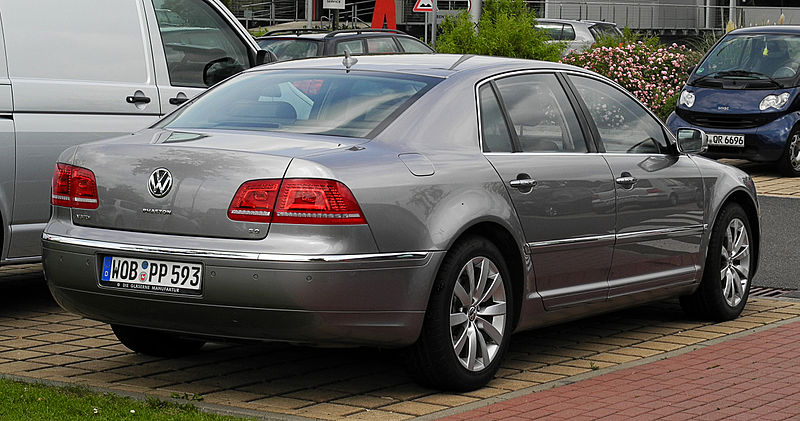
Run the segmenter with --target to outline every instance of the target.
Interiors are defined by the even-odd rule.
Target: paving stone
[[[49,354],[42,352],[33,351],[21,349],[16,349],[0,353],[0,357],[2,358],[14,360],[26,360],[35,358],[40,357],[44,357],[49,356]]]
[[[33,339],[48,342],[57,343],[79,340],[83,338],[81,336],[64,333],[45,333],[30,337]],[[76,343],[75,345],[82,345]]]
[[[502,362],[502,367],[514,369],[519,370],[529,370],[538,368],[546,366],[543,363],[531,361],[517,360],[506,360]],[[503,378],[503,375],[498,376]]]
[[[546,383],[551,381],[560,379],[566,377],[565,375],[560,375],[540,372],[538,371],[526,371],[510,376],[509,379],[520,380],[526,382],[531,382],[535,384]]]
[[[448,408],[446,406],[429,404],[420,402],[408,401],[386,406],[381,408],[382,410],[402,413],[411,415],[420,416],[436,412],[446,409]]]
[[[420,402],[450,407],[455,407],[467,404],[478,400],[477,398],[454,394],[439,393],[437,394],[427,396],[414,400]]]
[[[682,348],[685,346],[681,344],[672,343],[657,341],[649,341],[643,342],[635,345],[640,348],[651,349],[662,351],[670,351]]]
[[[663,353],[663,351],[644,348],[635,346],[631,347],[621,348],[613,352],[616,354],[628,355],[643,358]]]
[[[332,401],[335,403],[352,406],[372,409],[392,404],[398,402],[398,400],[385,396],[381,397],[366,395],[357,395],[338,399]]]
[[[381,397],[387,397],[402,401],[415,399],[424,396],[436,393],[436,391],[414,384],[404,384],[396,386],[388,388],[376,390],[368,393],[369,395]]]
[[[636,360],[641,358],[635,356],[625,355],[613,353],[601,353],[586,358],[591,360],[607,362],[619,364]]]
[[[463,395],[477,398],[484,399],[508,393],[508,390],[498,388],[490,387],[484,387],[479,389],[463,393]]]
[[[264,397],[258,394],[234,390],[225,390],[223,391],[215,392],[203,395],[203,401],[205,402],[223,405],[238,406],[238,403],[256,400]]]
[[[373,410],[365,409],[367,410],[359,411],[344,418],[345,420],[386,421],[404,421],[413,418],[413,416],[405,414],[398,413],[380,410]]]
[[[104,349],[96,348],[83,348],[79,351],[71,352],[67,354],[96,360],[120,355],[121,353],[118,351],[112,351]]]
[[[301,409],[298,413],[298,415],[302,416],[327,419],[337,419],[342,417],[360,412],[363,412],[363,408],[345,405],[330,403],[318,403]]]
[[[62,366],[84,361],[87,360],[84,358],[65,355],[51,355],[53,354],[42,357],[32,358],[31,361],[43,363],[53,365],[57,365]]]
[[[79,337],[69,342],[70,345],[84,346],[85,347],[96,348],[105,347],[111,345],[118,345],[122,349],[115,349],[115,351],[120,351],[131,352],[117,341],[95,338],[85,338]],[[106,348],[110,350],[112,348]]]
[[[30,351],[35,351],[48,353],[55,354],[64,354],[77,351],[86,350],[86,347],[77,346],[66,344],[48,344],[29,348]]]
[[[564,365],[582,368],[591,370],[595,370],[609,367],[614,366],[619,364],[603,361],[592,361],[585,359],[576,360],[565,362]]]
[[[31,348],[39,346],[48,345],[48,342],[40,341],[29,339],[13,339],[5,341],[0,341],[0,345],[10,348],[15,349],[20,349]]]
[[[289,393],[283,396],[291,398],[314,401],[317,402],[325,402],[343,398],[349,395],[350,393],[318,388],[311,389],[305,389]],[[359,395],[360,397],[367,398],[372,398],[371,396]]]
[[[584,373],[589,370],[572,366],[564,365],[551,365],[535,370],[535,371],[544,373],[561,375],[566,376],[571,376],[580,374]]]
[[[660,342],[664,342],[685,345],[692,345],[704,341],[704,339],[695,337],[679,335],[669,335],[663,337],[659,339]]]
[[[316,402],[304,400],[289,398],[278,396],[274,396],[268,398],[260,399],[248,402],[253,406],[264,408],[296,409],[316,404]]]
[[[0,373],[12,374],[16,374],[32,370],[40,369],[50,367],[49,365],[45,364],[28,361],[13,361],[9,362],[0,364]]]
[[[496,378],[489,382],[488,386],[492,388],[503,389],[509,391],[513,391],[533,386],[537,384],[529,381],[525,381],[508,378]]]
[[[118,374],[111,372],[91,372],[78,376],[78,377],[94,385],[108,385],[111,383],[126,379],[130,377]]]
[[[89,373],[89,371],[71,367],[56,366],[58,367],[48,367],[29,372],[30,375],[39,378],[47,378],[51,379],[54,377],[63,377],[65,378],[70,377],[77,376]]]

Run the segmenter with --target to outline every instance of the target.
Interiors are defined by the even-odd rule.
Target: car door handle
[[[509,181],[509,186],[520,189],[529,189],[534,187],[537,185],[537,181],[533,179],[517,179]]]
[[[637,181],[638,180],[629,173],[625,172],[623,172],[620,177],[615,178],[616,183],[621,185],[624,187],[632,187]]]
[[[142,103],[147,104],[151,102],[151,98],[144,96],[127,96],[126,98],[126,102],[131,104]]]
[[[173,105],[179,105],[184,103],[190,99],[187,97],[172,97],[174,98],[169,98],[169,103]]]

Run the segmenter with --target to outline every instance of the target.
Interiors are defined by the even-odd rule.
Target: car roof
[[[516,70],[541,69],[553,69],[570,70],[589,73],[583,69],[560,63],[491,56],[461,55],[451,54],[399,54],[397,55],[375,55],[355,56],[358,62],[350,68],[356,70],[411,74],[446,78],[459,74],[484,73],[490,70],[494,73],[509,72]],[[288,69],[329,69],[340,70],[344,68],[342,55],[333,57],[313,58],[277,62],[258,67],[248,71]]]
[[[581,24],[589,26],[588,22],[575,20],[561,19],[541,18],[537,18],[536,21],[538,23],[562,23],[577,24]]]
[[[743,28],[734,30],[729,33],[732,34],[800,34],[800,25],[772,25],[768,26],[762,26]]]

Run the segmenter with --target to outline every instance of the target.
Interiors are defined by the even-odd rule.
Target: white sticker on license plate
[[[745,135],[720,134],[708,134],[708,144],[717,146],[740,147],[745,147]]]
[[[165,293],[171,293],[197,295],[201,294],[202,278],[202,265],[198,264],[162,261],[156,260],[127,258],[112,256],[104,256],[100,277],[100,285],[105,286]]]

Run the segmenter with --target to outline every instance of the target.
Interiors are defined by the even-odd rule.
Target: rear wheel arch
[[[482,221],[474,224],[463,230],[451,243],[448,248],[449,251],[457,244],[466,239],[473,237],[481,237],[485,238],[491,242],[500,250],[510,273],[511,279],[512,292],[514,297],[513,320],[512,326],[516,328],[519,320],[524,291],[525,277],[525,268],[522,253],[517,241],[508,229],[499,223],[490,221]]]

